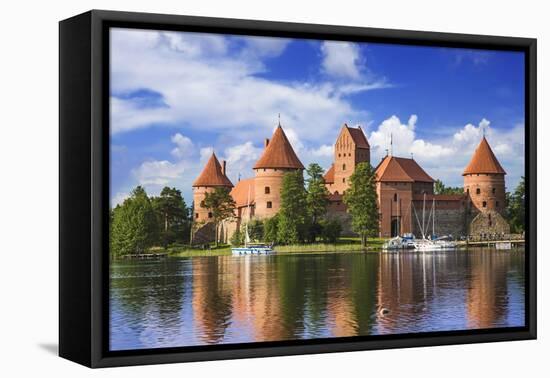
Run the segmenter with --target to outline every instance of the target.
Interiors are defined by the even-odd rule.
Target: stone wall
[[[451,235],[456,238],[466,235],[466,212],[462,207],[457,209],[436,209],[435,214],[435,232],[437,236]],[[421,238],[422,234],[418,223],[422,223],[422,214],[418,213],[419,222],[417,221],[415,216],[413,227],[413,233],[417,238]],[[433,231],[432,220],[427,210],[426,212],[424,221],[427,234],[426,236],[431,235]]]
[[[470,223],[469,226],[469,235],[478,236],[484,234],[510,234],[510,228],[508,222],[504,218],[504,217],[497,212],[493,210],[489,210],[489,211],[477,213]]]

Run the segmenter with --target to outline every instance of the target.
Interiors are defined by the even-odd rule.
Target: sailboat
[[[436,237],[435,228],[435,198],[433,198],[432,203],[432,208],[430,216],[432,221],[432,234],[430,240],[426,236],[424,219],[426,196],[424,192],[423,204],[422,225],[419,224],[422,234],[422,239],[415,240],[414,245],[415,249],[421,251],[437,251],[451,249],[456,249],[456,244],[450,236]],[[428,218],[428,223],[429,225],[430,218]],[[418,216],[417,219],[418,222]]]
[[[251,243],[248,227],[248,222],[250,219],[250,186],[248,187],[247,208],[247,220],[245,224],[245,230],[244,247],[235,247],[231,248],[233,256],[234,255],[269,254],[274,252],[271,245],[269,245],[262,243]]]

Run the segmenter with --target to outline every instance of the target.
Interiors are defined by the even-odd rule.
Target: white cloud
[[[202,147],[200,150],[200,159],[201,163],[206,163],[206,162],[210,157],[214,151],[214,148],[210,146],[206,147]]]
[[[360,60],[360,54],[358,46],[354,43],[349,42],[329,41],[324,41],[321,47],[321,51],[323,55],[322,68],[325,74],[341,78],[359,79],[361,74],[359,66]]]
[[[128,197],[129,199],[129,194],[128,192],[120,191],[121,192],[117,192],[111,199],[111,204],[109,205],[113,208],[117,206],[117,205],[121,205]]]
[[[397,116],[393,115],[381,123],[375,131],[371,132],[369,139],[372,151],[372,162],[375,166],[385,154],[385,150],[390,148],[390,135],[393,140],[393,155],[409,158],[411,154],[434,179],[441,179],[446,185],[462,186],[462,171],[470,160],[484,133],[488,140],[495,154],[508,174],[506,179],[509,188],[515,187],[524,171],[524,156],[523,125],[519,124],[511,129],[501,130],[490,127],[491,122],[484,118],[476,126],[470,123],[466,124],[457,131],[445,137],[441,137],[428,141],[417,137],[416,133],[417,115],[412,115],[404,125]]]
[[[333,157],[334,151],[334,145],[323,144],[316,149],[314,149],[310,150],[310,152],[313,156],[318,157]]]
[[[133,173],[140,185],[166,185],[179,178],[185,170],[184,165],[180,162],[176,163],[172,163],[166,160],[159,161],[157,160],[143,162]]]
[[[190,138],[184,136],[180,133],[177,133],[171,137],[171,141],[177,146],[171,150],[171,154],[175,157],[180,159],[189,156],[193,154],[193,150],[194,146]]]
[[[251,141],[249,141],[244,143],[226,148],[224,151],[223,159],[227,161],[227,175],[234,181],[238,180],[238,176],[244,177],[251,176],[253,172],[252,167],[261,155],[263,148],[255,147]]]
[[[318,83],[270,81],[255,74],[263,70],[261,59],[282,53],[290,41],[270,38],[255,38],[241,44],[240,53],[228,48],[228,44],[233,43],[230,39],[207,39],[201,46],[202,37],[181,38],[175,33],[170,34],[151,31],[141,31],[135,36],[133,31],[117,29],[112,32],[112,87],[113,93],[111,109],[112,125],[111,132],[115,134],[155,126],[182,126],[196,130],[208,129],[222,133],[245,134],[254,141],[261,141],[276,122],[276,113],[281,113],[289,126],[293,127],[303,140],[317,143],[333,135],[334,126],[351,119],[363,122],[369,118],[366,110],[357,110],[343,97],[347,94],[386,87],[384,83],[364,80],[338,85],[330,81]],[[162,94],[164,107],[150,108],[141,107],[129,98],[116,97],[116,93],[130,93],[143,88]],[[316,133],[308,132],[315,127]],[[244,56],[254,56],[245,60]]]

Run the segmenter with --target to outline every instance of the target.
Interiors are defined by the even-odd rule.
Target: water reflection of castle
[[[160,264],[127,264],[114,267],[119,274],[111,283],[111,299],[110,346],[113,350],[175,346],[284,340],[461,329],[523,326],[525,319],[524,263],[523,254],[470,251],[466,253],[446,254],[335,254],[304,258],[299,256],[268,256],[264,258],[201,257],[182,261],[167,261]]]
[[[502,215],[505,208],[505,173],[484,136],[463,172],[465,193],[452,195],[434,194],[434,180],[414,159],[387,155],[376,166],[376,185],[378,196],[380,216],[380,236],[387,237],[410,232],[420,235],[420,231],[413,210],[420,211],[426,201],[428,207],[435,206],[438,233],[460,235],[486,233],[509,233],[509,227]],[[212,220],[212,213],[199,205],[206,195],[217,187],[228,187],[237,205],[236,221],[226,225],[225,236],[230,236],[243,220],[250,218],[264,219],[275,215],[280,207],[280,192],[284,174],[290,171],[303,171],[304,167],[279,124],[270,140],[266,138],[264,152],[254,166],[254,177],[238,181],[235,187],[226,175],[226,161],[220,163],[213,153],[193,185],[196,230]],[[349,180],[358,164],[364,162],[370,163],[370,146],[361,128],[355,128],[344,125],[334,145],[333,163],[324,176],[327,189],[330,193],[329,215],[341,219],[345,230],[349,233],[349,218],[342,196],[349,187]]]
[[[508,300],[512,295],[509,283],[511,267],[515,262],[508,256],[478,253],[458,255],[462,269],[459,286],[450,278],[456,270],[455,260],[441,255],[369,255],[342,255],[335,259],[322,259],[315,261],[308,259],[290,259],[276,264],[268,259],[239,259],[237,264],[230,257],[214,258],[193,267],[193,279],[201,282],[193,285],[194,324],[198,324],[204,343],[220,343],[239,336],[244,341],[267,341],[322,337],[337,337],[478,328],[505,326],[510,310]]]

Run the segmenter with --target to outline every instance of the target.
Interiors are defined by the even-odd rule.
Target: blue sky
[[[254,175],[251,168],[261,153],[264,138],[272,136],[280,112],[282,126],[303,163],[317,162],[327,169],[332,161],[332,146],[343,124],[362,126],[371,145],[371,162],[375,166],[385,154],[393,135],[393,155],[415,158],[432,177],[441,179],[446,185],[461,186],[463,169],[484,133],[505,170],[508,190],[513,189],[524,172],[524,58],[523,53],[366,43],[288,39],[122,29],[111,29],[111,203],[120,203],[136,185],[143,185],[150,194],[158,194],[164,185],[174,186],[182,191],[187,202],[191,202],[191,185],[212,151],[228,162],[228,176],[233,181]]]

